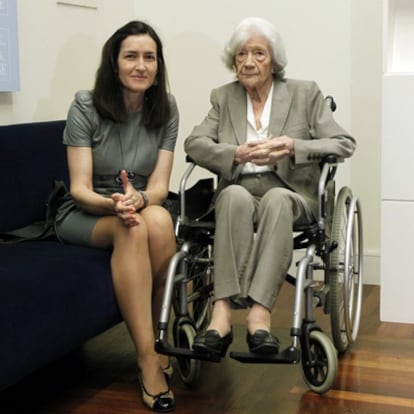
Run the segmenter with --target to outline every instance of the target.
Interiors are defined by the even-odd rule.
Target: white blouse
[[[250,96],[246,93],[247,99],[247,122],[246,141],[251,142],[259,140],[268,137],[268,130],[270,119],[271,104],[272,100],[273,88],[273,83],[272,85],[265,103],[263,111],[260,118],[261,128],[256,130],[256,125],[254,116],[253,107]],[[247,174],[264,172],[273,170],[271,166],[258,166],[248,161],[243,167],[241,171],[242,174]]]

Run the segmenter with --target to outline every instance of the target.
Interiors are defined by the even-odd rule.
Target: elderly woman
[[[235,306],[250,307],[247,318],[247,342],[250,352],[267,354],[279,352],[279,340],[271,334],[271,312],[293,256],[293,225],[314,222],[317,212],[317,185],[320,173],[319,163],[325,154],[334,154],[342,158],[351,156],[355,149],[355,141],[334,119],[317,84],[311,81],[285,79],[284,71],[287,61],[281,37],[269,21],[250,17],[241,22],[226,45],[223,59],[227,68],[235,72],[237,80],[213,90],[211,94],[211,109],[201,124],[195,127],[185,142],[185,150],[195,162],[218,175],[219,180],[214,202],[216,225],[214,248],[215,262],[215,284],[213,313],[208,329],[195,337],[193,348],[199,352],[212,352],[224,356],[233,339],[231,316],[231,309]]]

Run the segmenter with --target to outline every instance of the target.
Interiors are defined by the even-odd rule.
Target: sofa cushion
[[[2,339],[0,343],[1,366],[0,375],[0,389],[18,380],[28,373],[48,362],[64,355],[89,338],[102,332],[122,320],[113,290],[110,266],[110,251],[67,245],[63,245],[55,241],[46,240],[6,245],[0,245],[0,301],[1,305],[0,322],[2,329]]]

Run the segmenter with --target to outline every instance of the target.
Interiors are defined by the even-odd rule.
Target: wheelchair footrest
[[[297,364],[300,360],[300,351],[296,348],[291,346],[276,354],[262,354],[247,352],[231,352],[230,357],[240,362],[246,363],[250,363],[283,364]]]
[[[192,359],[204,360],[211,362],[220,362],[221,358],[219,355],[212,353],[198,353],[194,351],[187,348],[179,348],[171,346],[167,341],[157,339],[155,345],[156,352],[166,355],[177,357],[186,357]]]

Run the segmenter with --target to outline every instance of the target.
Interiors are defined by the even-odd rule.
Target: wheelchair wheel
[[[338,366],[337,353],[335,348],[329,337],[322,332],[314,330],[310,332],[309,343],[309,353],[302,349],[302,369],[305,382],[315,393],[322,394],[328,391],[332,386],[336,378]]]
[[[189,386],[195,385],[200,373],[200,367],[201,363],[200,360],[190,358],[181,356],[177,356],[178,369],[179,375],[183,383]],[[189,349],[191,350],[196,332],[193,326],[189,323],[177,323],[174,327],[174,336],[175,344],[177,347]]]
[[[331,316],[331,326],[333,341],[338,352],[345,352],[355,340],[358,334],[361,311],[363,282],[362,267],[363,252],[362,227],[362,216],[359,201],[352,194],[351,190],[347,187],[343,187],[339,193],[335,207],[332,226],[331,240],[336,243],[336,248],[330,253],[329,262],[329,284],[330,288],[329,299],[329,312]]]
[[[204,246],[196,254],[192,253],[194,257],[189,261],[188,268],[189,291],[188,294],[189,309],[197,331],[201,331],[205,329],[210,321],[212,309],[212,303],[211,299],[213,287],[213,268],[212,261],[211,246]]]

